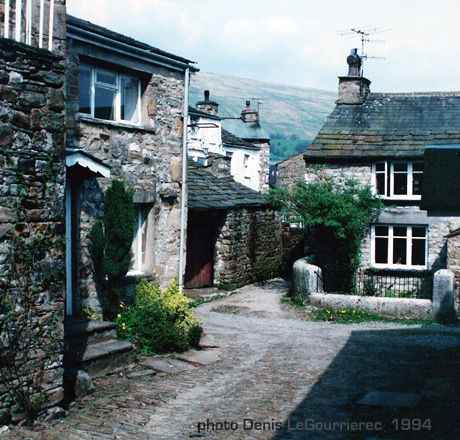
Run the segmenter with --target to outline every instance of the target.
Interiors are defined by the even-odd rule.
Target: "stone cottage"
[[[223,156],[209,156],[205,166],[189,160],[188,181],[188,208],[187,253],[185,279],[185,286],[192,288],[215,286],[231,289],[254,282],[269,279],[278,275],[282,258],[282,231],[279,216],[260,192],[252,190],[233,180],[230,171],[230,158]]]
[[[133,253],[132,265],[126,282],[134,284],[142,277],[153,276],[165,285],[178,276],[180,228],[181,223],[180,192],[183,134],[183,113],[186,72],[196,70],[189,61],[88,22],[69,16],[67,20],[67,141],[66,146],[68,167],[67,180],[67,240],[68,244],[67,289],[67,314],[79,314],[82,306],[99,310],[99,304],[88,247],[88,234],[95,220],[101,216],[101,203],[103,194],[113,179],[122,179],[135,190],[136,234],[132,249]]]
[[[210,94],[207,89],[204,93],[204,99],[196,103],[196,108],[190,110],[191,123],[189,130],[189,140],[188,147],[189,155],[201,163],[205,163],[205,158],[208,153],[217,153],[231,158],[231,173],[236,181],[254,190],[264,192],[268,191],[268,182],[269,156],[270,152],[269,137],[260,124],[257,110],[251,108],[248,100],[247,107],[242,113],[241,118],[221,118],[218,114],[219,103],[210,99]]]
[[[423,200],[434,187],[426,187],[426,174],[431,165],[425,158],[430,146],[458,146],[460,142],[460,93],[370,93],[370,80],[361,75],[352,58],[358,56],[353,54],[346,60],[350,63],[348,76],[339,77],[339,93],[336,106],[317,136],[303,155],[303,164],[299,155],[278,164],[279,183],[290,184],[296,179],[303,178],[310,182],[321,176],[353,179],[364,185],[370,185],[375,193],[379,195],[387,207],[372,225],[363,245],[362,266],[379,269],[383,274],[394,270],[400,275],[418,273],[449,267],[447,247],[447,236],[460,226],[460,204],[451,205],[447,210],[432,209],[428,211],[423,206]]]

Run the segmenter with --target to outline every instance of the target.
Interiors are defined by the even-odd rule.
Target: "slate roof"
[[[260,150],[260,147],[255,145],[240,138],[234,135],[226,130],[222,128],[221,132],[222,134],[222,143],[226,146],[247,149],[256,150]]]
[[[229,132],[238,137],[244,140],[249,141],[267,141],[271,139],[268,135],[258,122],[245,122],[240,118],[230,118],[228,119],[222,119],[222,127]]]
[[[189,160],[188,165],[188,209],[205,210],[219,209],[217,210],[236,209],[246,207],[264,207],[270,205],[262,194],[247,187],[233,180],[232,176],[220,177],[214,176],[206,167]]]
[[[440,93],[386,94],[370,93],[364,104],[358,105],[337,104],[335,108],[313,142],[303,155],[308,162],[347,159],[360,159],[367,160],[372,157],[387,158],[422,157],[426,145],[447,145],[460,143],[460,92]]]

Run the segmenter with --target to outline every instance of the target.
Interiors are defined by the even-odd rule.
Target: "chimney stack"
[[[246,108],[242,111],[241,116],[242,120],[246,123],[255,123],[259,121],[259,115],[257,110],[250,107],[250,100],[246,101]]]
[[[357,53],[357,49],[352,49],[350,54],[347,58],[348,68],[348,75],[346,76],[339,77],[338,98],[337,104],[347,104],[356,105],[364,103],[370,91],[370,86],[371,82],[366,78],[363,77],[361,68],[362,64],[362,59]]]
[[[218,108],[219,104],[217,102],[213,101],[210,100],[210,94],[209,90],[205,90],[204,93],[204,100],[196,103],[196,108],[209,114],[216,116],[218,115]]]

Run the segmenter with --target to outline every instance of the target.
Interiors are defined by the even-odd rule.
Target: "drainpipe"
[[[188,154],[187,153],[187,142],[188,120],[188,104],[189,82],[189,68],[186,68],[185,73],[184,109],[183,114],[183,140],[182,163],[182,177],[181,200],[181,217],[179,259],[179,292],[182,293],[184,280],[183,279],[184,260],[185,234],[186,204],[186,183],[187,161]]]

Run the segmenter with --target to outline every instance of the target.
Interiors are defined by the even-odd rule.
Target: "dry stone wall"
[[[65,72],[65,60],[59,56],[10,40],[0,39],[0,227],[0,284],[2,297],[0,314],[2,324],[11,309],[5,301],[7,297],[15,307],[14,319],[18,327],[23,329],[20,336],[25,342],[38,328],[46,346],[28,353],[33,344],[40,343],[38,336],[30,338],[31,345],[15,351],[18,358],[24,360],[26,355],[30,354],[29,360],[23,364],[18,360],[13,367],[29,376],[34,383],[34,392],[44,392],[48,396],[43,405],[53,406],[63,398],[62,375],[62,348],[65,290],[64,193],[65,172],[64,141],[65,92],[64,88]],[[14,400],[4,401],[5,393],[13,387],[0,382],[0,424],[10,422],[9,405],[13,404]],[[12,339],[1,335],[1,351],[16,347]],[[17,405],[13,407],[13,421],[21,418],[21,409]],[[1,375],[4,380],[8,372],[2,370]]]
[[[278,275],[282,258],[282,226],[277,213],[269,209],[242,209],[229,211],[217,238],[214,273],[214,281],[216,285],[234,288],[258,281],[270,279]]]

